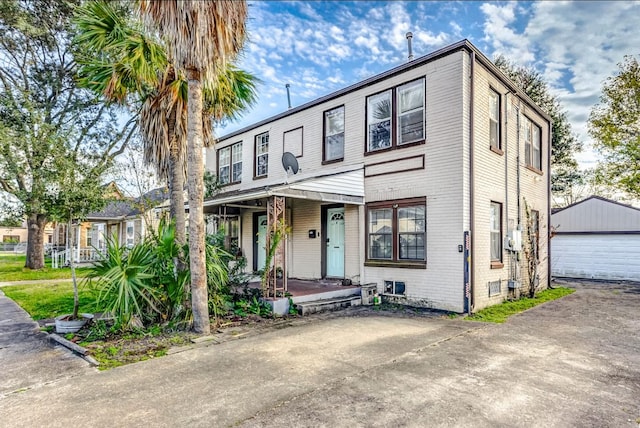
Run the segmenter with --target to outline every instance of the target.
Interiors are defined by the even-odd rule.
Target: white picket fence
[[[76,248],[59,251],[55,250],[51,252],[51,260],[52,268],[69,267],[71,254],[73,254],[73,259],[75,263],[90,263],[102,258],[101,252],[94,248],[88,248]]]

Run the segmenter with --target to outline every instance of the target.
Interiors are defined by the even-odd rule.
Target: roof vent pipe
[[[407,32],[406,34],[408,49],[408,61],[412,61],[414,58],[412,51],[412,38],[413,36],[411,32]]]
[[[288,109],[290,109],[292,108],[290,94],[290,84],[288,83],[284,86],[286,87],[287,95],[288,105]]]

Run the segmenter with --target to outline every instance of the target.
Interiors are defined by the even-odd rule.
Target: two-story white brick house
[[[535,224],[538,257],[537,278],[542,289],[548,285],[549,177],[551,119],[466,39],[328,95],[222,137],[207,153],[207,169],[217,175],[223,190],[205,203],[205,212],[214,213],[227,221],[230,238],[247,258],[249,271],[265,267],[266,204],[270,197],[281,196],[286,200],[286,221],[291,230],[286,243],[287,277],[308,279],[345,278],[356,284],[376,283],[380,293],[404,302],[459,312],[473,311],[503,300],[513,289],[527,280],[526,251],[518,251],[519,230],[526,230],[526,218]],[[294,154],[300,169],[295,175],[285,170],[281,161],[285,151]]]

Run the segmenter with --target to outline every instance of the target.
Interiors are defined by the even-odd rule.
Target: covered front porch
[[[316,290],[340,284],[359,284],[361,271],[360,218],[363,214],[364,194],[362,170],[256,189],[223,193],[205,202],[205,213],[208,217],[208,233],[224,232],[227,248],[235,254],[246,258],[247,264],[246,272],[261,274],[266,270],[270,273],[267,297],[275,297],[287,292],[293,294],[290,285],[292,280],[302,281],[293,289],[296,293],[311,294]],[[282,239],[278,241],[278,233],[282,234]],[[309,280],[314,281],[314,285],[307,284]]]

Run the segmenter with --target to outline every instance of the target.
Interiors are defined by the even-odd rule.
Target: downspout
[[[509,172],[508,167],[508,138],[509,130],[508,128],[509,124],[508,105],[510,92],[505,93],[505,106],[504,111],[505,115],[504,126],[504,143],[503,152],[505,167],[504,166],[505,179],[505,220],[507,235],[508,237],[509,229],[509,197],[508,176]],[[513,254],[510,249],[509,254],[509,278],[514,279],[511,274],[513,269]],[[502,245],[504,245],[503,241]]]
[[[552,122],[549,120],[548,131],[547,158],[547,287],[551,288],[551,216],[551,164],[552,142]]]
[[[470,272],[470,292],[468,310],[468,314],[472,313],[475,303],[475,282],[476,276],[474,267],[475,247],[474,224],[475,220],[474,215],[474,130],[474,77],[475,51],[472,50],[470,56],[471,61],[470,66],[470,91],[469,114],[469,138],[470,142],[469,153],[469,182],[470,224],[469,228],[470,248],[469,268]]]
[[[504,128],[505,132],[503,152],[504,157],[505,161],[505,217],[507,228],[508,231],[509,219],[509,209],[508,201],[509,203],[508,174],[508,133],[509,120],[508,113],[508,104],[510,92],[505,93],[505,124]]]
[[[520,160],[521,130],[521,119],[520,114],[521,102],[521,98],[518,99],[517,116],[517,153],[516,162],[517,166],[516,170],[517,174],[517,184],[516,188],[517,194],[517,227],[521,229],[521,218],[520,185],[520,172],[521,164]]]

